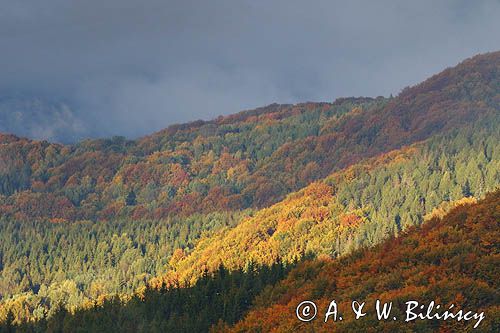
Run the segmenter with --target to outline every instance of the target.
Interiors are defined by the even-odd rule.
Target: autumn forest
[[[393,301],[396,315],[403,317],[403,302],[413,298],[484,310],[486,316],[476,331],[497,333],[500,329],[500,51],[474,56],[411,87],[404,88],[397,96],[340,98],[330,103],[275,104],[214,119],[175,125],[133,141],[122,137],[88,140],[66,145],[0,134],[0,332],[389,332],[401,330],[401,322],[379,321],[371,315],[359,321],[348,315],[342,322],[298,321],[294,309],[302,300],[311,299],[324,309],[334,296],[345,309],[353,298],[372,302],[380,298]],[[453,332],[473,330],[470,322],[415,321],[404,326],[408,332]]]

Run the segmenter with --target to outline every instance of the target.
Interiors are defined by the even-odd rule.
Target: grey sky
[[[119,134],[133,137],[146,134],[177,122],[209,118],[275,102],[288,103],[303,101],[329,101],[342,96],[371,96],[396,94],[405,86],[414,84],[441,70],[475,54],[500,49],[500,1],[495,0],[343,1],[174,1],[92,0],[78,1],[56,0],[0,0],[0,93],[4,95],[15,93],[66,101],[90,132],[101,136]]]

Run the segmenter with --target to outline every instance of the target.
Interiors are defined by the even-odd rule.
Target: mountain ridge
[[[500,112],[500,51],[472,58],[390,98],[349,98],[330,103],[305,103],[293,105],[274,105],[214,120],[174,126],[136,141],[119,137],[84,141],[70,146],[0,135],[0,249],[2,270],[0,276],[1,314],[13,308],[17,319],[27,315],[38,319],[53,315],[58,301],[71,310],[107,295],[131,293],[147,285],[194,283],[223,264],[230,269],[244,269],[250,264],[267,265],[280,261],[289,263],[314,253],[319,256],[342,257],[363,246],[372,246],[413,226],[422,224],[426,216],[463,198],[480,198],[500,185]]]
[[[227,172],[230,168],[248,174],[243,181],[224,180],[217,191],[225,193],[231,205],[246,207],[263,207],[284,198],[285,194],[303,187],[312,181],[323,178],[333,171],[386,151],[424,139],[435,133],[466,124],[488,112],[496,112],[493,106],[499,99],[498,67],[500,52],[470,58],[453,69],[448,69],[419,85],[410,88],[394,99],[343,99],[335,104],[301,104],[290,106],[272,105],[271,110],[261,109],[223,118],[230,119],[243,116],[244,120],[230,126],[223,121],[219,127],[213,127],[214,121],[194,123],[200,128],[193,130],[192,125],[175,125],[158,134],[135,141],[119,138],[85,141],[70,147],[30,142],[39,156],[29,164],[41,164],[36,159],[43,159],[49,145],[56,150],[56,159],[61,160],[52,167],[32,171],[31,183],[36,185],[37,191],[61,193],[67,188],[68,174],[75,174],[77,184],[88,177],[95,183],[99,180],[97,173],[107,174],[106,186],[121,173],[128,174],[138,165],[160,185],[173,184],[175,191],[179,192],[179,185],[186,181],[191,184],[201,172],[188,167],[206,160],[215,165],[214,158],[225,158],[221,171]],[[187,190],[186,194],[174,195],[174,200],[159,203],[167,210],[148,213],[164,216],[170,212],[188,214],[192,213],[184,204],[184,200],[199,202],[197,206],[204,207],[198,194],[207,195],[206,190],[199,191]],[[170,171],[175,179],[165,181],[153,175],[160,168],[161,160],[179,164],[179,168]],[[108,209],[120,216],[119,210],[124,211],[120,198],[114,196],[100,199],[109,202]],[[116,163],[96,172],[91,172],[85,160],[92,159],[105,165],[108,158]],[[136,179],[123,178],[121,198],[131,190],[142,185]],[[257,126],[246,123],[253,111],[265,118]],[[103,196],[93,188],[90,193],[71,200],[77,212],[80,201],[92,193]],[[282,117],[283,113],[300,113],[284,120],[274,119]],[[210,166],[201,173],[215,173]],[[306,127],[292,121],[306,121]],[[277,130],[285,130],[281,139],[278,134]],[[143,158],[145,163],[129,162]],[[224,205],[216,204],[215,209],[224,209]],[[197,147],[189,147],[188,142],[195,142]],[[19,159],[11,163],[27,164]],[[201,176],[203,181],[213,176]],[[304,133],[293,138],[299,130]],[[33,185],[19,187],[24,190]],[[104,211],[98,218],[105,218]],[[58,176],[59,170],[67,170]],[[212,175],[218,179],[224,175]],[[16,184],[9,186],[16,190]],[[252,146],[241,142],[251,142]],[[479,89],[484,93],[475,93]]]

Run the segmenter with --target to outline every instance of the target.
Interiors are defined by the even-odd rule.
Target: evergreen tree
[[[126,198],[126,205],[129,206],[135,206],[137,202],[136,201],[136,194],[132,189],[128,194]]]

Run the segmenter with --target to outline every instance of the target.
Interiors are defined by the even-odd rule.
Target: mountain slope
[[[74,146],[61,146],[21,140],[0,144],[0,155],[4,161],[0,168],[0,189],[2,194],[9,195],[17,191],[29,190],[6,202],[15,210],[7,212],[0,201],[0,211],[4,214],[14,214],[28,219],[107,220],[115,217],[162,218],[173,215],[189,215],[195,212],[225,211],[251,207],[262,208],[279,201],[287,194],[329,174],[364,159],[413,143],[454,128],[459,128],[484,117],[486,113],[497,112],[500,99],[500,51],[474,57],[433,77],[421,84],[404,90],[398,97],[391,99],[341,99],[334,103],[311,103],[295,105],[275,105],[211,121],[172,126],[166,130],[134,142],[120,139],[86,141]],[[64,211],[42,207],[33,211],[15,202],[30,202],[29,208],[39,201],[37,193],[50,193],[52,200],[64,202]],[[136,192],[136,205],[127,208],[125,198],[132,191]],[[11,172],[20,168],[26,171],[17,176]]]
[[[461,205],[440,219],[435,217],[421,226],[412,228],[397,238],[392,238],[373,248],[366,248],[339,260],[328,259],[300,261],[295,268],[283,268],[280,263],[269,268],[252,266],[245,274],[242,270],[231,272],[221,268],[212,276],[205,276],[192,287],[179,289],[146,290],[142,296],[135,296],[125,304],[115,298],[72,313],[60,309],[51,319],[15,325],[11,322],[0,324],[0,330],[14,328],[20,332],[44,331],[49,332],[99,331],[112,332],[206,332],[211,325],[213,332],[382,332],[400,331],[435,332],[469,332],[478,321],[419,321],[405,323],[404,302],[415,299],[427,305],[432,299],[447,308],[452,302],[458,308],[479,312],[484,311],[485,316],[474,331],[483,332],[497,332],[499,327],[500,301],[498,274],[500,229],[498,225],[500,218],[500,190],[477,203]],[[295,315],[295,308],[303,300],[312,300],[318,305],[318,317],[312,322],[300,322]],[[372,307],[376,299],[393,303],[391,316],[396,316],[398,320],[377,321]],[[337,301],[343,321],[324,323],[322,318],[332,298]],[[349,307],[351,300],[365,301],[367,315],[355,321]],[[233,327],[219,320],[231,323],[238,321]]]
[[[341,99],[333,103],[309,103],[294,105],[274,105],[210,121],[178,125],[136,141],[119,138],[86,141],[70,146],[27,140],[8,135],[0,135],[0,310],[14,309],[16,318],[43,318],[54,314],[59,303],[71,310],[110,294],[130,293],[147,284],[193,282],[223,264],[231,269],[245,268],[253,263],[271,264],[277,261],[292,262],[311,253],[320,256],[341,257],[364,245],[373,245],[414,225],[419,225],[431,215],[440,214],[462,197],[480,197],[500,184],[499,81],[500,51],[472,58],[431,78],[422,84],[405,90],[397,98],[363,98]]]
[[[277,204],[257,212],[251,217],[244,220],[231,230],[201,240],[189,254],[176,259],[174,266],[176,272],[167,276],[167,280],[174,279],[193,281],[206,269],[213,271],[222,264],[230,269],[244,267],[250,262],[261,264],[271,264],[280,259],[286,262],[292,262],[310,253],[332,257],[341,256],[360,246],[367,245],[371,246],[390,236],[415,225],[420,225],[429,214],[443,202],[452,202],[466,196],[480,197],[500,185],[500,143],[499,116],[495,115],[471,127],[436,137],[425,142],[392,152],[332,174],[323,181],[312,184]]]
[[[500,190],[475,204],[457,207],[441,219],[434,218],[420,227],[414,228],[397,238],[391,239],[372,249],[364,249],[341,260],[326,259],[302,264],[291,272],[284,281],[262,293],[255,302],[254,308],[238,325],[226,330],[233,332],[327,332],[385,332],[405,329],[420,332],[447,332],[470,331],[477,320],[468,322],[421,320],[405,323],[405,301],[416,300],[424,304],[434,301],[447,309],[452,302],[459,308],[485,313],[485,318],[474,331],[485,332],[496,332],[500,326],[500,285],[498,279],[498,267],[500,263],[500,227]],[[302,300],[313,300],[318,306],[319,314],[324,314],[332,298],[337,301],[339,309],[343,309],[343,321],[324,323],[321,317],[310,323],[299,322],[295,315],[295,309]],[[373,308],[376,299],[386,302],[394,301],[392,314],[399,320],[377,321]],[[355,321],[350,310],[351,300],[366,301],[367,316]],[[222,332],[221,326],[213,332]]]

